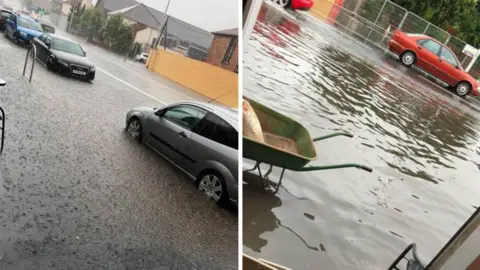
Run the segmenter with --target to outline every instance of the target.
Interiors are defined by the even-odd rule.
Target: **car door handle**
[[[442,59],[439,58],[439,60],[438,58],[439,62],[442,62]]]
[[[420,46],[417,47],[419,48],[417,49],[422,50],[422,47]]]
[[[183,132],[179,132],[178,135],[181,137],[186,138],[187,137],[186,133],[182,131]]]

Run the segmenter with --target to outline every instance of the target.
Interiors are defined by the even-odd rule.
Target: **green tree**
[[[107,23],[103,32],[103,38],[107,46],[111,49],[115,51],[120,53],[124,53],[128,52],[133,42],[134,36],[133,38],[132,27],[124,22],[122,14],[116,14],[108,18]]]
[[[480,46],[480,38],[477,36],[480,31],[480,18],[479,14],[480,10],[480,4],[475,0],[425,0],[421,1],[415,0],[393,0],[393,2],[418,15],[435,25],[446,31],[450,29],[455,29],[457,33],[456,36],[468,43],[476,47]]]
[[[98,37],[104,24],[105,20],[103,14],[99,8],[89,8],[84,11],[82,16],[80,20],[80,30],[85,37],[87,37],[87,41],[91,41],[94,38]]]
[[[80,28],[81,18],[86,8],[85,5],[82,5],[81,1],[77,1],[79,0],[73,2],[75,3],[71,6],[70,11],[68,15],[68,19],[69,25],[72,18],[72,13],[73,15],[73,20],[71,23],[71,27],[78,30]],[[69,28],[68,27],[67,32],[70,31],[70,25]]]

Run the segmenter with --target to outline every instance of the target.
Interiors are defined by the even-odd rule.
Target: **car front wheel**
[[[456,85],[455,90],[456,94],[462,97],[464,97],[470,93],[471,91],[471,85],[467,82],[461,82]]]
[[[405,51],[400,57],[400,59],[403,65],[407,67],[409,67],[413,65],[415,63],[416,59],[416,54],[411,51]]]
[[[142,135],[141,123],[140,121],[137,117],[133,117],[129,120],[126,131],[129,135],[133,138],[138,141],[141,141]]]
[[[215,201],[218,204],[223,204],[228,201],[228,196],[225,182],[222,176],[217,172],[212,170],[208,170],[200,175],[197,181],[198,189],[202,192],[208,197]]]

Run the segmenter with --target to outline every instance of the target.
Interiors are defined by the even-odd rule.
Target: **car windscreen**
[[[80,56],[84,56],[84,52],[79,44],[78,44],[74,42],[62,39],[54,38],[53,40],[52,47],[53,49],[70,53],[75,54]]]
[[[33,20],[25,18],[20,16],[18,20],[18,25],[22,27],[34,30],[41,32],[43,32],[43,29],[40,24]]]

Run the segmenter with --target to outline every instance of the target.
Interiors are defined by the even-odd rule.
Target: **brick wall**
[[[231,36],[224,36],[216,35],[209,50],[206,62],[211,64],[234,72],[238,64],[238,41],[235,47],[233,54],[228,63],[229,64],[223,64],[222,62],[230,42],[233,37]]]

